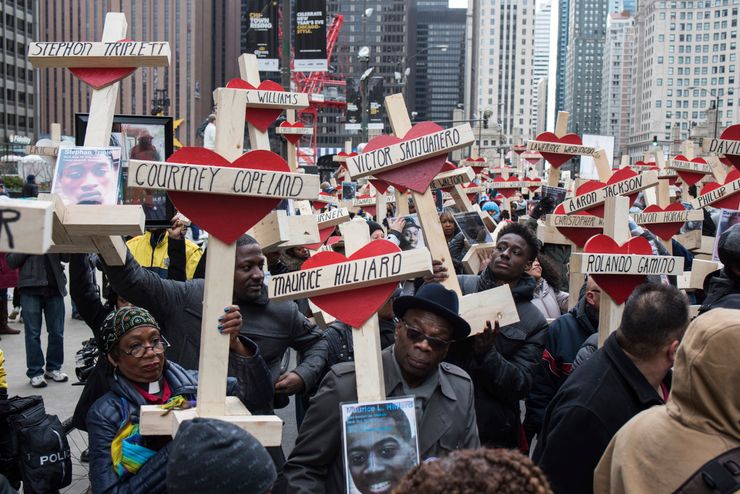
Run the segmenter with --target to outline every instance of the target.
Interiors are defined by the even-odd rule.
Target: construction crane
[[[329,108],[346,109],[346,78],[342,67],[339,62],[334,72],[314,72],[306,73],[292,71],[292,79],[298,92],[309,94],[309,107],[297,111],[297,121],[303,122],[304,126],[313,128],[313,133],[309,136],[303,136],[301,140],[310,139],[310,146],[303,146],[312,149],[310,153],[303,152],[301,145],[297,146],[298,156],[298,162],[307,165],[316,165],[318,150],[317,142],[318,128],[318,116],[320,108]],[[327,60],[330,61],[338,40],[340,31],[344,21],[344,16],[340,14],[335,14],[327,31]]]

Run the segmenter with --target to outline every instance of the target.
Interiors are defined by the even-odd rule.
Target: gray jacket
[[[162,327],[162,331],[172,347],[168,351],[168,358],[189,369],[197,369],[199,362],[200,336],[205,283],[204,279],[195,279],[184,282],[159,278],[157,274],[140,267],[129,252],[124,266],[104,266],[104,270],[115,292],[133,304],[149,310]],[[301,377],[307,389],[311,389],[320,378],[327,356],[328,347],[321,331],[304,317],[293,302],[272,302],[268,300],[265,289],[261,298],[255,302],[238,302],[244,323],[240,333],[256,343],[270,371],[274,383],[278,379],[281,359],[288,346],[303,353],[303,361],[293,371]],[[236,367],[230,362],[228,375],[235,376]],[[282,395],[283,400],[278,407],[285,406],[286,397]],[[214,332],[217,326],[214,320]]]
[[[18,280],[18,288],[46,287],[48,284],[44,255],[31,255],[15,253],[9,253],[6,257],[7,263],[11,269],[20,268]],[[48,256],[60,294],[63,297],[67,295],[67,280],[60,260],[62,260],[58,254],[45,254]]]
[[[288,485],[287,491],[293,494],[306,493],[312,494],[345,492],[345,478],[342,448],[342,428],[340,403],[357,401],[355,366],[354,362],[336,364],[324,378],[318,391],[312,399],[292,452],[282,471]],[[418,423],[419,454],[422,461],[430,457],[442,457],[454,450],[476,448],[480,446],[476,422],[471,379],[463,370],[451,364],[443,363],[439,365],[439,384],[427,404],[422,418]],[[393,346],[381,352],[386,393],[388,397],[404,396],[402,380],[394,365]]]

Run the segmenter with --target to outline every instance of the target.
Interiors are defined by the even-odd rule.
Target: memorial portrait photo
[[[343,440],[346,471],[347,492],[351,494],[375,494],[390,493],[407,471],[419,463],[415,406],[413,397],[371,403],[355,404],[342,404]]]
[[[52,186],[52,193],[59,195],[65,204],[98,204],[113,205],[117,204],[121,168],[120,164],[121,152],[120,148],[100,148],[71,147],[59,149],[54,179]]]

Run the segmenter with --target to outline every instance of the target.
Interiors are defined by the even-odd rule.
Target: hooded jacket
[[[166,231],[157,236],[153,236],[153,231],[147,231],[142,235],[136,236],[127,241],[127,245],[133,256],[140,265],[156,273],[161,277],[167,279],[174,279],[182,281],[193,279],[198,265],[202,256],[202,252],[197,244],[186,238],[173,243]],[[170,264],[177,264],[179,269],[184,258],[185,270],[185,277],[175,276],[170,272]],[[173,256],[178,256],[183,259],[171,260]],[[184,253],[182,252],[184,244]]]
[[[450,347],[446,360],[464,369],[471,377],[474,384],[476,413],[480,437],[483,444],[504,447],[517,447],[519,443],[519,401],[527,397],[532,387],[534,372],[541,359],[545,341],[547,324],[543,314],[531,303],[536,281],[525,272],[518,284],[511,290],[519,317],[520,322],[499,328],[493,347],[483,356],[475,355],[472,338],[453,343]],[[481,276],[464,275],[458,276],[463,294],[475,293],[498,285],[487,268]]]
[[[740,277],[732,273],[729,269],[725,268],[710,278],[708,286],[705,290],[706,296],[699,312],[701,315],[711,309],[723,307],[724,308],[740,309]]]
[[[697,318],[688,329],[676,356],[671,393],[665,406],[656,406],[637,415],[624,426],[611,441],[595,471],[594,490],[598,493],[629,493],[636,492],[669,493],[674,491],[706,463],[726,451],[740,447],[740,393],[737,386],[740,381],[740,368],[736,361],[740,348],[740,323],[737,310],[717,309]]]

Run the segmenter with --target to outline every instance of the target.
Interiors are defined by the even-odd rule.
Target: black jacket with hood
[[[500,328],[492,348],[485,355],[477,356],[473,350],[473,337],[452,344],[446,360],[464,369],[471,377],[474,383],[476,415],[481,443],[488,446],[515,447],[519,444],[519,402],[528,396],[532,386],[534,372],[542,357],[547,325],[544,315],[531,302],[536,284],[533,278],[525,273],[512,291],[520,321]],[[486,269],[480,276],[466,275],[458,276],[463,294],[475,293],[500,285],[494,278],[490,270]]]

